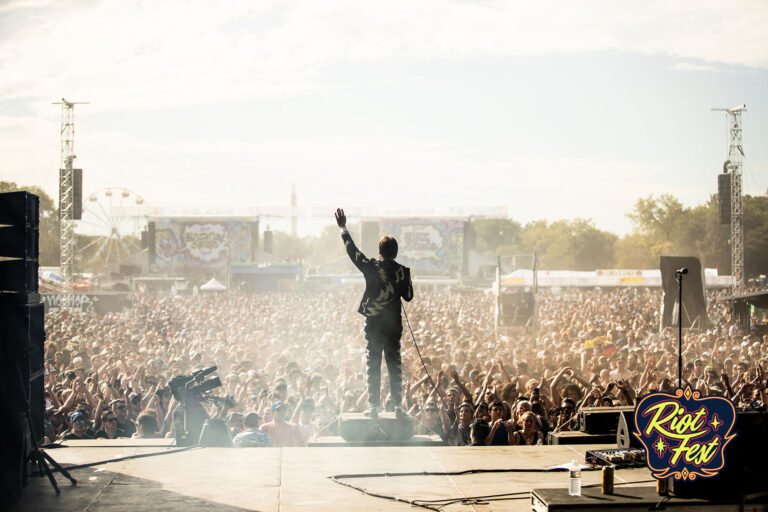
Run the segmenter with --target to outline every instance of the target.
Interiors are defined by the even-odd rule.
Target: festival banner
[[[380,219],[380,233],[394,237],[398,240],[399,250],[397,260],[402,264],[411,268],[414,275],[429,275],[454,276],[461,272],[463,256],[464,219],[445,219],[412,218],[408,219]]]
[[[692,391],[689,385],[675,390],[674,394],[659,392],[648,394],[636,405],[634,416],[636,430],[633,434],[640,440],[646,451],[647,464],[655,479],[694,480],[698,478],[710,478],[716,476],[726,464],[725,449],[736,434],[732,432],[736,419],[736,412],[732,402],[723,396],[702,396],[699,390]]]
[[[243,263],[249,260],[251,241],[250,220],[236,219],[208,219],[204,218],[190,219],[171,218],[167,219],[155,219],[155,234],[156,264],[159,271],[175,275],[183,274],[216,273],[224,271],[229,263]]]

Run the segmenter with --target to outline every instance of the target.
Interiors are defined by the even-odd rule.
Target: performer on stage
[[[403,418],[407,416],[402,407],[402,375],[400,345],[400,340],[402,333],[401,305],[400,298],[410,302],[413,297],[413,290],[409,268],[401,265],[395,261],[398,250],[398,243],[393,237],[384,236],[379,243],[379,260],[366,258],[355,245],[346,227],[346,217],[342,209],[337,209],[335,216],[349,257],[358,269],[363,273],[366,283],[365,291],[359,307],[358,312],[366,317],[365,334],[367,342],[367,376],[369,408],[364,412],[368,417],[377,418],[380,404],[381,361],[383,352],[389,374],[391,400],[395,407],[396,418]]]

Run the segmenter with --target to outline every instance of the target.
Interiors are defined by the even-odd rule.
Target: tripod
[[[31,407],[30,402],[23,390],[25,385],[20,366],[17,362],[16,367],[22,392],[25,402],[25,413],[27,429],[32,446],[32,449],[27,457],[28,461],[33,464],[37,464],[39,470],[38,475],[46,474],[57,496],[61,493],[60,489],[49,465],[51,465],[66,478],[70,481],[73,486],[77,484],[77,480],[64,468],[48,454],[40,449],[37,437],[31,417]],[[42,370],[36,374],[30,377],[30,381],[38,378],[42,378]]]

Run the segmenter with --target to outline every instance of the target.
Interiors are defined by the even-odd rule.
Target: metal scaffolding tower
[[[741,113],[746,111],[746,106],[744,104],[730,109],[718,108],[712,110],[726,112],[729,131],[729,155],[723,170],[731,174],[731,234],[730,238],[731,252],[731,272],[733,280],[733,293],[742,292],[745,286],[744,263],[743,218],[742,172],[742,162],[744,155],[742,143]]]
[[[69,102],[63,98],[61,102],[52,103],[62,105],[61,132],[61,159],[59,175],[60,221],[60,270],[65,283],[62,291],[60,308],[72,311],[73,303],[73,276],[75,241],[73,213],[74,197],[73,169],[74,151],[74,104],[87,104],[83,102]]]

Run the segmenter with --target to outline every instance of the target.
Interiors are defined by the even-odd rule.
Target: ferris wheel
[[[106,268],[123,258],[140,250],[141,233],[146,226],[144,199],[133,191],[123,188],[105,188],[84,198],[82,207],[82,216],[77,225],[77,233],[88,237],[86,243],[77,249],[77,253],[84,259],[102,264]]]

